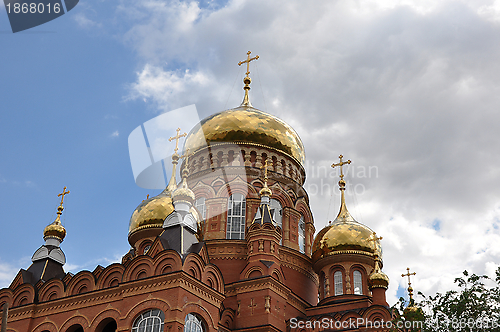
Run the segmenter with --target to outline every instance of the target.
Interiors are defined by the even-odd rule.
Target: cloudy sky
[[[130,214],[147,194],[154,195],[160,191],[143,189],[134,184],[126,140],[134,128],[164,112],[195,104],[201,118],[240,104],[243,95],[241,82],[245,69],[236,65],[250,50],[261,59],[252,63],[252,105],[283,119],[295,128],[306,146],[307,188],[318,231],[336,216],[339,206],[336,172],[328,167],[341,154],[352,160],[347,177],[350,187],[346,201],[352,215],[384,237],[384,271],[392,278],[387,300],[393,305],[406,283],[401,275],[408,267],[417,272],[413,286],[426,294],[449,290],[463,270],[492,276],[500,263],[500,145],[498,141],[500,93],[500,1],[390,1],[315,1],[308,5],[300,1],[208,1],[81,1],[71,12],[36,28],[13,34],[4,8],[0,9],[0,106],[2,129],[0,133],[0,211],[2,227],[0,234],[0,287],[7,287],[19,269],[29,267],[31,254],[43,243],[42,229],[54,219],[62,187],[69,187],[63,218],[68,234],[62,245],[68,261],[65,269],[74,272],[117,261],[128,251],[127,233]]]

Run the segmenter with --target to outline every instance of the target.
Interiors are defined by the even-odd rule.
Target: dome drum
[[[279,182],[294,182],[303,185],[305,178],[305,169],[301,164],[297,163],[295,159],[281,152],[269,147],[258,146],[250,143],[217,143],[207,147],[201,148],[190,157],[189,162],[190,180],[194,177],[198,178],[211,173],[217,168],[223,167],[225,173],[241,174],[241,166],[246,166],[245,175],[249,176],[256,175],[260,176],[262,163],[266,158],[272,161],[267,171],[284,180]],[[185,168],[185,163],[182,163],[181,169]],[[234,172],[230,171],[234,166]]]

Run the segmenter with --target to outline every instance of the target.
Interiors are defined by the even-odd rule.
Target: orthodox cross
[[[381,240],[384,238],[382,237],[377,237],[377,236],[376,232],[373,232],[372,236],[374,237],[370,239],[367,240],[371,242],[373,241],[374,243],[374,247],[376,250],[376,242],[377,240]]]
[[[240,66],[245,63],[247,63],[247,69],[246,76],[248,76],[250,72],[249,69],[249,65],[251,61],[259,59],[259,57],[258,55],[252,58],[250,58],[251,51],[248,51],[247,54],[247,60],[241,61],[237,64]]]
[[[412,275],[416,275],[416,272],[410,273],[410,268],[407,268],[407,274],[402,274],[402,278],[403,277],[407,276],[408,278],[408,283],[409,287],[411,287],[411,283],[410,276]]]
[[[177,135],[169,138],[169,142],[173,141],[175,138],[176,142],[176,145],[174,151],[176,154],[178,150],[178,143],[180,138],[185,137],[188,135],[185,133],[180,135],[179,132],[180,134],[181,129],[179,128],[177,128],[176,133],[177,131]]]
[[[342,161],[343,157],[343,155],[341,155],[339,156],[340,162],[336,164],[334,163],[330,166],[333,168],[340,166],[340,176],[342,181],[344,177],[343,171],[343,167],[342,166],[347,164],[351,164],[351,160],[345,161],[347,162]]]
[[[408,292],[410,299],[410,303],[412,303],[413,299],[413,288],[411,286],[410,276],[412,275],[416,275],[416,272],[410,273],[410,268],[407,268],[407,274],[402,274],[402,278],[403,277],[407,276],[408,278]]]
[[[61,198],[61,202],[60,204],[62,207],[64,198],[65,195],[70,193],[69,189],[68,191],[66,191],[67,187],[65,186],[62,193],[58,194],[58,197],[62,196]]]
[[[257,304],[254,303],[254,299],[252,297],[251,300],[251,304],[247,307],[251,308],[251,313],[253,316],[253,311],[256,306],[257,308]]]

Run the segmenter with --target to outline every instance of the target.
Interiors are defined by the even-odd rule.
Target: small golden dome
[[[129,236],[136,231],[147,228],[162,228],[164,219],[171,213],[174,211],[171,197],[164,191],[156,196],[143,201],[134,211],[131,217],[129,227]]]
[[[220,112],[210,116],[201,121],[201,126],[196,126],[188,135],[185,142],[185,147],[194,152],[210,143],[224,142],[235,143],[252,143],[271,147],[279,150],[289,155],[303,165],[305,158],[304,146],[300,138],[293,128],[280,119],[274,116],[261,111],[249,106],[241,106],[236,108]]]
[[[172,199],[174,202],[177,201],[186,201],[192,204],[195,200],[195,195],[192,190],[187,187],[179,187],[172,195]]]
[[[262,197],[263,196],[270,196],[272,195],[272,191],[271,190],[267,185],[267,184],[259,191],[259,195]]]
[[[45,239],[52,237],[56,238],[57,239],[61,242],[63,241],[66,235],[66,231],[64,227],[61,223],[60,220],[60,214],[62,213],[63,207],[59,205],[58,210],[58,215],[54,221],[54,222],[45,227],[43,232],[44,238]]]
[[[377,268],[370,274],[369,278],[369,282],[370,288],[375,288],[379,287],[387,289],[389,284],[389,277],[383,272],[379,269],[377,264]]]
[[[364,225],[355,221],[337,221],[322,229],[317,235],[314,240],[312,248],[313,252],[312,257],[314,262],[324,257],[338,253],[359,253],[371,255],[375,253],[375,248],[377,248],[377,252],[380,256],[381,251],[380,240],[374,240],[374,233],[371,229]]]

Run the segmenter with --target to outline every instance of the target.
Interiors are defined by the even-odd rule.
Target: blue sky
[[[67,270],[74,272],[117,261],[128,251],[127,233],[130,215],[147,194],[154,195],[160,190],[140,189],[134,182],[126,142],[131,130],[162,113],[195,103],[201,118],[227,108],[236,107],[241,101],[244,69],[236,65],[250,50],[261,57],[253,66],[251,98],[256,107],[282,118],[296,129],[305,144],[309,176],[306,183],[318,231],[334,218],[339,206],[335,175],[328,167],[341,154],[352,160],[347,179],[353,188],[346,199],[352,215],[384,237],[384,270],[391,279],[389,299],[393,304],[404,281],[400,276],[408,266],[417,272],[413,286],[427,294],[448,289],[464,269],[491,275],[500,262],[500,192],[498,128],[500,96],[500,7],[496,1],[317,1],[313,7],[292,1],[265,1],[191,2],[152,0],[142,1],[81,1],[72,11],[55,20],[30,30],[12,34],[4,7],[0,11],[0,109],[2,128],[0,135],[0,213],[2,220],[0,266],[0,287],[7,286],[20,268],[28,268],[32,254],[43,242],[42,229],[54,219],[63,186],[69,189],[62,220],[69,233],[62,245],[68,261]]]

